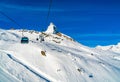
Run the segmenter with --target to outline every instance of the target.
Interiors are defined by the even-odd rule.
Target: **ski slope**
[[[21,44],[20,42],[22,35],[22,30],[6,30],[0,29],[0,82],[120,82],[119,75],[120,77],[120,53],[118,52],[120,49],[118,47],[111,50],[107,47],[108,48],[100,46],[99,46],[95,48],[90,48],[81,44],[74,40],[70,37],[62,33],[58,33],[54,27],[54,23],[51,23],[47,30],[44,32],[38,32],[31,30],[24,30],[24,36],[27,36],[30,40],[28,44]],[[36,40],[37,37],[38,39],[40,34],[43,38],[44,36],[44,41],[41,42],[40,39]],[[42,55],[41,51],[44,51],[45,55]]]
[[[1,68],[0,69],[0,82],[20,82],[20,81],[5,71]]]

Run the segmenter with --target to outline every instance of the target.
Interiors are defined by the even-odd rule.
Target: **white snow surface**
[[[40,34],[43,34],[41,32],[37,32],[29,30],[24,31],[24,36],[27,36],[30,40],[28,44],[21,44],[20,41],[22,36],[22,30],[4,30],[0,29],[0,82],[120,82],[120,53],[114,52],[114,48],[112,51],[107,49],[109,48],[102,49],[102,47],[92,48],[87,47],[75,41],[70,37],[65,35],[61,33],[61,37],[56,34],[50,33],[45,32],[43,35],[44,35],[44,40],[46,41],[41,42],[35,38],[38,38]],[[41,55],[41,51],[45,51],[46,56]]]
[[[57,29],[56,31],[56,27],[51,21],[50,26],[49,24],[47,31],[46,29],[46,33],[52,34],[56,33]]]
[[[110,51],[118,53],[120,53],[120,43],[116,44],[118,45],[114,45],[102,46],[98,46],[95,48],[100,49]]]

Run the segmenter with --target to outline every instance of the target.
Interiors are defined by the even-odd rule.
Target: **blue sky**
[[[52,7],[49,18],[48,23],[46,23],[47,13],[48,12],[49,0],[0,0],[0,10],[13,19],[22,26],[20,27],[19,27],[15,24],[9,20],[5,17],[0,14],[0,27],[3,28],[8,29],[12,27],[17,28],[31,29],[38,30],[46,29],[50,22],[53,22],[58,28],[58,30],[64,33],[69,35],[78,41],[86,45],[90,46],[94,46],[99,44],[102,45],[115,44],[120,41],[119,39],[120,27],[120,1],[118,0],[53,0]],[[109,38],[111,42],[108,42],[108,38]],[[93,38],[96,42],[92,41]],[[89,36],[85,36],[89,34]],[[102,35],[102,37],[100,36],[98,35]],[[109,37],[106,35],[110,35]],[[102,38],[100,39],[96,39],[98,38]],[[117,37],[116,36],[115,34],[117,34]],[[101,39],[103,38],[104,36],[104,39]],[[117,38],[113,38],[113,37],[115,37]]]

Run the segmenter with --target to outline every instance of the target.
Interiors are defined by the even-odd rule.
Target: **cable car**
[[[22,37],[21,39],[21,43],[24,44],[28,44],[29,42],[29,38],[27,37]]]

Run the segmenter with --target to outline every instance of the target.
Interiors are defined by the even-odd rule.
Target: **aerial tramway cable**
[[[47,14],[46,19],[44,23],[45,23],[45,25],[48,23],[49,18],[52,5],[52,0],[49,1],[49,2]],[[43,26],[41,31],[43,32],[45,29],[45,27],[44,28]]]
[[[47,17],[46,22],[47,23],[49,18],[52,5],[52,0],[50,0],[49,5]]]
[[[49,3],[47,15],[45,23],[45,26],[48,22],[49,18],[52,5],[52,0],[50,0]],[[44,41],[44,39],[43,35],[39,35],[40,42]],[[44,29],[44,27],[42,30],[43,33]]]
[[[7,15],[1,11],[0,12],[1,14],[6,17],[14,23],[20,27],[21,27],[19,24]]]
[[[19,24],[14,20],[10,17],[1,11],[0,12],[1,14],[6,17],[18,26],[22,28],[20,24]],[[22,30],[22,34],[21,43],[28,43],[29,42],[29,38],[24,36],[23,32]]]
[[[3,12],[1,10],[0,12],[1,14],[6,17],[11,21],[21,28],[21,25],[19,24],[14,20]],[[23,30],[22,32],[22,36],[25,36],[23,34]]]

